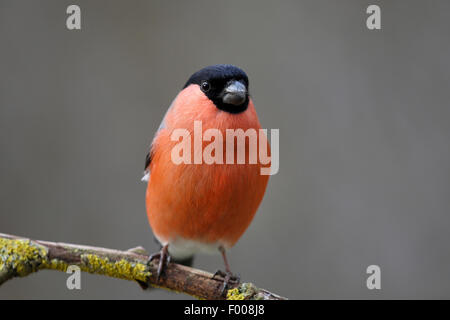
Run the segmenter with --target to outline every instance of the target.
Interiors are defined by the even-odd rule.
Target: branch
[[[219,295],[223,282],[218,278],[213,279],[211,273],[181,265],[173,263],[168,264],[164,275],[156,283],[157,260],[147,265],[148,256],[142,247],[135,248],[125,251],[80,245],[33,240],[0,233],[0,286],[5,282],[15,277],[24,277],[39,270],[48,269],[66,272],[69,265],[77,265],[81,271],[128,280],[137,281],[141,284],[149,285],[187,294],[200,299],[221,299]],[[284,300],[286,299],[264,289],[260,289],[250,283],[232,284],[227,292],[227,299],[236,300]]]

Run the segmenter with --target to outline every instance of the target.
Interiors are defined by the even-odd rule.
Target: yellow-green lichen
[[[49,260],[47,248],[29,240],[19,239],[10,239],[0,238],[0,274],[5,273],[11,276],[18,276],[22,277],[42,269],[48,269],[66,272],[70,264],[60,259],[53,259]],[[123,259],[116,261],[100,257],[94,254],[81,254],[81,263],[74,263],[80,267],[81,271],[106,275],[112,277],[130,280],[138,280],[146,282],[151,275],[145,263],[134,262]]]
[[[66,272],[69,266],[69,264],[63,261],[56,259],[48,260],[47,258],[40,267],[40,269],[48,269],[55,270],[59,271]]]
[[[227,295],[227,300],[244,300],[245,298],[244,294],[240,293],[239,289],[237,288],[232,289],[228,290]]]
[[[37,271],[41,264],[47,260],[47,252],[46,248],[30,241],[31,240],[17,239],[8,239],[0,238],[0,271],[4,271],[6,270],[10,273],[22,277],[28,275],[29,273]]]
[[[257,299],[260,297],[257,295],[258,289],[253,284],[249,283],[243,283],[238,286],[238,287],[231,289],[227,291],[227,300],[242,300]]]
[[[138,280],[146,282],[151,274],[145,264],[136,262],[131,262],[124,259],[116,261],[111,261],[107,258],[101,258],[93,254],[86,254],[81,256],[83,264],[81,270],[87,272],[107,275],[112,277],[130,280]]]

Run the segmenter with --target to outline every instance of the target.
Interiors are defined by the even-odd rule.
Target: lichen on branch
[[[75,250],[70,248],[66,248],[67,251],[72,253],[74,258],[79,256],[79,261],[76,259],[70,262],[63,259],[65,258],[49,258],[49,249],[44,246],[30,240],[22,239],[8,239],[0,238],[0,271],[5,270],[4,281],[0,277],[0,284],[13,277],[24,277],[39,270],[45,269],[56,270],[66,272],[70,265],[77,265],[81,271],[96,274],[106,275],[106,276],[128,280],[137,280],[147,282],[151,274],[146,264],[138,262],[133,262],[125,259],[121,259],[116,261],[90,253],[77,254]]]
[[[196,269],[172,263],[167,266],[164,275],[158,283],[155,276],[157,268],[157,261],[147,264],[148,256],[142,248],[124,251],[95,247],[27,239],[0,233],[0,285],[15,277],[23,277],[43,269],[55,270],[66,272],[69,266],[74,265],[78,266],[81,271],[96,274],[143,283],[177,292],[182,292],[201,299],[220,299],[222,280],[213,277],[210,273]],[[259,289],[251,283],[234,284],[226,293],[226,298],[232,300],[283,300],[286,299],[263,289]]]
[[[4,277],[8,277],[10,278],[16,276],[23,277],[33,272],[35,272],[44,264],[48,263],[47,254],[47,249],[43,246],[33,244],[30,240],[14,239],[8,239],[0,238],[0,271],[3,271]],[[2,283],[2,279],[0,277],[0,284]]]

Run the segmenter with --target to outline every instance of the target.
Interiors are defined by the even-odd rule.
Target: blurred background
[[[321,298],[450,298],[450,107],[450,40],[450,1],[215,1],[68,1],[60,0],[30,1],[0,0],[0,232],[40,239],[125,249],[140,245],[152,252],[158,250],[147,222],[144,199],[146,185],[140,181],[149,144],[168,106],[191,74],[206,65],[229,62],[242,68],[249,74],[251,91],[263,128],[280,128],[280,172],[270,179],[266,195],[249,229],[229,254],[231,266],[245,280],[287,297],[300,299]],[[0,288],[0,298],[65,298],[183,299],[188,297],[160,290],[143,292],[136,283],[83,273],[81,290],[66,290],[66,273],[43,271],[28,277],[9,281]],[[66,7],[72,3],[81,6],[82,30],[66,30]],[[366,29],[366,9],[371,3],[380,5],[382,29],[374,32]],[[366,268],[373,263],[381,267],[381,290],[366,289]],[[222,267],[221,256],[199,255],[194,266],[212,272]]]

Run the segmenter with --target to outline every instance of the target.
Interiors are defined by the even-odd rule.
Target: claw
[[[171,258],[168,252],[168,244],[166,244],[166,245],[162,247],[161,251],[153,254],[149,256],[147,264],[150,264],[154,259],[158,258],[159,262],[157,271],[156,282],[158,283],[160,279],[160,277],[163,273],[165,269],[170,262]]]
[[[226,271],[225,272],[221,270],[217,270],[212,277],[212,279],[215,279],[218,275],[222,277],[223,279],[223,284],[222,289],[220,293],[220,297],[223,297],[226,290],[229,284],[239,284],[240,282],[240,275],[236,276],[231,272],[226,255],[225,248],[222,246],[220,246],[219,249],[223,257],[224,262]]]
[[[240,276],[236,276],[234,275],[230,272],[225,272],[221,270],[218,270],[213,274],[212,279],[216,279],[217,276],[221,276],[219,277],[223,278],[223,283],[222,288],[220,292],[220,297],[224,296],[225,292],[229,285],[230,284],[238,284],[240,281]]]
[[[219,269],[217,269],[213,275],[211,279],[215,279],[217,277],[215,276],[225,277],[226,273]]]

